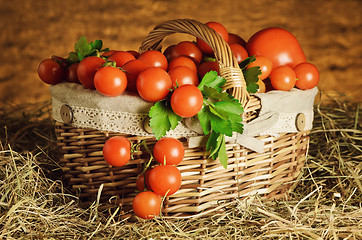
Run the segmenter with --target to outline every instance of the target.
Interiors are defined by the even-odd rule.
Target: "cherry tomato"
[[[173,93],[171,97],[171,107],[176,114],[181,117],[188,118],[186,117],[191,117],[197,114],[201,109],[203,105],[203,96],[201,92],[196,86],[187,84],[188,85],[183,85],[177,88]]]
[[[246,42],[243,38],[238,35],[233,33],[229,33],[228,42],[229,45],[234,44],[234,43],[239,44],[243,47],[246,48]]]
[[[186,84],[190,84],[196,86],[198,86],[199,82],[197,72],[196,72],[185,66],[179,66],[172,69],[168,72],[171,78],[173,86],[175,87],[179,87]]]
[[[102,57],[108,57],[112,55],[114,53],[118,51],[114,50],[109,50],[108,52],[104,52],[102,55]]]
[[[155,193],[161,196],[165,196],[165,195],[169,196],[173,194],[180,188],[182,181],[181,174],[179,170],[176,166],[170,165],[159,165],[152,169],[149,175],[149,183],[151,187],[154,192]]]
[[[185,66],[196,72],[197,72],[197,67],[195,63],[190,57],[186,56],[178,56],[170,61],[168,67],[169,71],[174,68],[180,66]]]
[[[128,163],[131,157],[131,145],[130,141],[126,138],[122,136],[116,136],[109,138],[105,143],[103,147],[103,156],[105,161],[112,166],[123,166]]]
[[[143,71],[138,75],[137,82],[137,90],[140,96],[145,100],[151,102],[156,102],[163,99],[168,95],[170,90],[172,86],[172,82],[170,76],[166,71],[161,68],[157,67],[150,67]]]
[[[47,84],[54,85],[59,83],[66,78],[66,73],[65,69],[61,67],[59,63],[52,59],[43,59],[45,60],[41,61],[38,67],[38,74],[40,78],[43,82]]]
[[[180,141],[174,138],[168,137],[164,137],[157,141],[153,149],[153,155],[156,161],[160,163],[160,164],[171,165],[177,165],[182,162],[185,152],[183,145]]]
[[[165,56],[162,52],[154,50],[149,50],[143,53],[137,58],[144,61],[153,67],[159,67],[166,71],[167,71],[168,66],[168,62]]]
[[[164,51],[163,53],[165,56],[168,62],[170,62],[172,58],[172,50],[175,45],[174,43],[173,45],[169,45]]]
[[[216,71],[219,75],[219,64],[216,62],[210,61],[205,62],[201,63],[198,69],[198,75],[201,77],[199,78],[203,78],[205,74],[211,71]]]
[[[76,83],[80,83],[80,82],[77,75],[77,71],[79,63],[74,63],[70,65],[67,70],[67,76],[66,78],[67,82]]]
[[[139,217],[145,219],[151,219],[160,214],[161,209],[162,201],[161,197],[153,192],[149,191],[139,193],[134,197],[132,205],[134,213]]]
[[[266,91],[266,86],[263,80],[259,79],[257,83],[259,87],[259,88],[257,92],[260,93],[265,93]]]
[[[139,74],[147,68],[149,67],[144,61],[137,59],[133,60],[132,60],[123,65],[123,67],[122,67],[126,74],[127,78],[127,87],[126,89],[131,92],[137,93],[137,84],[136,86],[137,79]]]
[[[262,73],[263,74],[259,75],[259,79],[263,80],[267,78],[270,74],[273,68],[273,66],[271,60],[263,56],[255,56],[255,61],[251,63],[247,66],[247,68],[256,67],[254,66],[259,66]]]
[[[140,53],[136,51],[132,50],[128,50],[127,52],[131,53],[136,59],[140,56]]]
[[[257,56],[260,55],[265,57],[271,60],[274,68],[285,65],[287,65],[293,68],[299,63],[306,62],[306,58],[304,53],[298,41],[293,34],[283,28],[272,27],[261,30],[256,33],[248,40],[246,48],[250,56],[253,55]]]
[[[223,39],[227,42],[229,37],[228,31],[227,30],[221,23],[215,22],[207,22],[206,25],[213,29],[219,34],[220,34]],[[197,45],[203,53],[208,54],[208,55],[213,54],[213,51],[209,45],[201,39],[198,38],[196,39]]]
[[[240,63],[245,59],[248,57],[249,57],[247,52],[246,49],[239,44],[234,43],[229,45],[231,50],[236,58],[236,61],[237,59],[238,63]]]
[[[152,169],[147,169],[145,173],[138,176],[136,182],[136,186],[139,191],[144,191],[146,187],[149,190],[153,190],[150,188],[149,181],[149,174],[151,170]]]
[[[125,91],[127,84],[127,78],[124,72],[121,70],[117,68],[109,66],[105,66],[107,67],[103,67],[97,71],[94,77],[94,84],[97,91],[106,96],[113,97],[120,95]]]
[[[203,55],[201,51],[197,46],[195,43],[188,41],[182,41],[172,48],[171,53],[172,59],[182,55],[191,57],[193,60],[199,63],[200,63],[203,57]]]
[[[118,67],[122,67],[123,65],[129,61],[134,60],[135,58],[131,53],[124,51],[118,51],[109,56],[108,60],[116,62],[116,66]]]
[[[273,69],[270,75],[270,77],[271,83],[274,89],[279,90],[288,91],[292,89],[295,85],[296,80],[296,76],[294,71],[291,67],[287,66],[280,66],[274,69]]]
[[[294,69],[294,70],[296,74],[297,81],[296,82],[296,87],[303,90],[310,89],[314,88],[318,84],[320,75],[318,70],[316,66],[310,63],[306,62],[297,65]]]
[[[91,56],[85,58],[79,63],[77,71],[78,78],[79,80],[85,88],[91,89],[95,89],[94,82],[94,76],[98,69],[100,69],[105,62],[106,61],[102,58],[95,56]]]

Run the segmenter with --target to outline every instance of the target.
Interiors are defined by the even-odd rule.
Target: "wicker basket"
[[[283,198],[299,174],[304,164],[309,142],[308,131],[302,131],[290,133],[283,133],[278,136],[263,135],[255,137],[264,142],[264,153],[258,153],[235,143],[227,143],[228,166],[225,170],[219,162],[208,159],[204,146],[189,148],[187,136],[178,138],[185,146],[185,157],[182,163],[178,166],[182,175],[182,184],[180,190],[173,195],[165,198],[162,211],[165,216],[175,217],[180,216],[198,216],[214,212],[221,203],[233,201],[236,199],[254,195],[269,199]],[[79,196],[82,202],[88,205],[95,201],[100,188],[102,186],[100,201],[104,208],[120,206],[123,214],[131,213],[133,198],[136,194],[136,179],[142,170],[143,164],[149,160],[149,155],[145,149],[141,147],[135,154],[133,160],[123,167],[112,167],[105,162],[102,155],[102,146],[109,137],[117,135],[126,136],[133,143],[139,143],[144,139],[151,150],[156,140],[151,136],[142,137],[137,135],[103,131],[95,129],[81,128],[58,122],[56,126],[57,140],[62,152],[61,165],[72,191]],[[150,49],[160,49],[162,40],[167,36],[174,33],[186,33],[202,39],[208,43],[213,49],[220,66],[220,75],[227,79],[225,89],[242,103],[245,108],[244,119],[246,123],[258,117],[261,106],[259,98],[249,95],[246,91],[245,81],[236,60],[226,42],[216,33],[205,25],[193,20],[182,20],[167,21],[157,26],[147,37],[140,48],[141,52]]]

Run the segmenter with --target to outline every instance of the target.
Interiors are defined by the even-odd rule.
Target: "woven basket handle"
[[[244,77],[236,59],[226,41],[224,41],[222,37],[211,28],[204,24],[192,19],[177,19],[175,20],[169,20],[158,25],[150,32],[141,45],[139,51],[141,53],[151,49],[160,50],[163,39],[168,36],[175,33],[186,33],[201,39],[209,45],[214,52],[215,56],[220,68],[220,76],[227,80],[224,86],[224,90],[228,91],[232,96],[239,100],[244,107],[249,99],[249,95],[246,89],[246,85]]]

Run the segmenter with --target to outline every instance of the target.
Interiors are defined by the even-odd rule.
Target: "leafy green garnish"
[[[198,87],[203,93],[204,89],[204,86],[208,86],[209,87],[214,88],[220,92],[221,91],[222,91],[221,87],[225,84],[226,80],[218,75],[216,71],[211,71],[204,75],[204,76]]]
[[[91,56],[95,56],[99,55],[100,52],[108,52],[109,50],[108,48],[102,49],[103,45],[103,44],[102,40],[96,40],[93,42],[88,43],[87,39],[85,36],[81,36],[78,41],[74,44],[74,51],[69,53],[67,60],[68,62],[72,63],[79,62],[85,58],[86,57]]]
[[[166,134],[166,132],[170,130],[171,129],[175,129],[181,119],[181,117],[180,117],[174,113],[170,105],[171,104],[168,104],[166,100],[162,100],[155,103],[151,108],[149,112],[150,122],[150,126],[152,130],[155,135],[156,139],[159,139]]]
[[[240,63],[239,66],[242,70],[247,87],[247,91],[251,93],[255,93],[258,91],[259,87],[258,83],[257,85],[258,80],[258,76],[262,73],[259,66],[252,67],[250,68],[246,68],[248,65],[256,60],[255,56],[254,55],[252,56],[247,58]]]
[[[205,75],[198,87],[202,93],[204,98],[203,103],[203,107],[197,114],[201,126],[205,135],[209,135],[206,148],[210,153],[210,158],[215,159],[213,160],[219,159],[220,163],[226,168],[228,159],[226,151],[225,136],[232,136],[234,132],[243,133],[243,127],[241,114],[243,113],[243,108],[239,101],[227,93],[222,90],[222,86],[225,84],[226,80],[218,75],[216,71],[211,71]],[[149,112],[150,121],[150,125],[157,140],[158,139],[165,135],[167,131],[176,127],[181,119],[182,118],[174,113],[168,99],[154,103]]]

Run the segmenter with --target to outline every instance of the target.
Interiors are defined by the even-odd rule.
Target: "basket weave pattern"
[[[195,216],[213,211],[218,204],[234,200],[238,198],[256,195],[269,199],[282,198],[289,189],[293,181],[297,178],[304,163],[309,143],[308,131],[303,131],[296,133],[282,133],[279,137],[267,136],[256,137],[264,142],[264,154],[257,153],[237,144],[226,144],[228,159],[228,166],[225,170],[218,161],[213,161],[207,158],[207,153],[204,146],[193,148],[188,148],[188,140],[185,136],[178,139],[184,144],[185,152],[185,157],[183,161],[178,167],[182,175],[182,184],[180,190],[170,196],[165,198],[162,211],[166,215],[170,216],[191,215]],[[132,208],[132,201],[136,193],[136,178],[142,172],[143,164],[149,160],[149,154],[142,146],[134,155],[134,159],[122,167],[112,167],[105,162],[102,155],[102,149],[106,140],[112,136],[119,135],[127,137],[134,144],[145,140],[151,150],[156,141],[154,137],[143,137],[118,133],[101,132],[95,129],[85,129],[77,128],[61,123],[56,123],[56,131],[58,144],[62,152],[61,164],[67,181],[71,186],[71,190],[87,205],[96,200],[99,189],[102,185],[102,192],[100,200],[104,208],[115,206],[120,206],[124,214],[128,213]],[[149,49],[160,49],[162,40],[167,36],[174,33],[186,33],[202,39],[210,45],[220,66],[220,75],[226,79],[225,89],[242,103],[245,109],[243,117],[244,121],[248,122],[256,118],[261,107],[260,101],[247,93],[244,78],[230,49],[221,37],[205,25],[193,20],[171,20],[157,26],[146,38],[140,48],[140,53]]]

